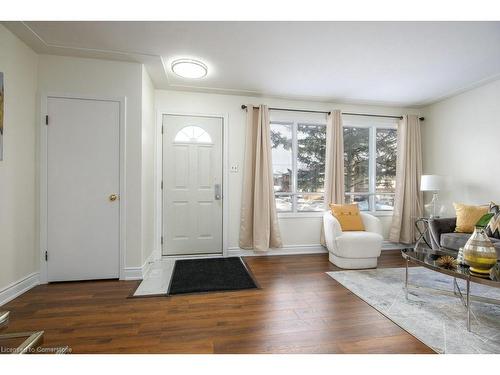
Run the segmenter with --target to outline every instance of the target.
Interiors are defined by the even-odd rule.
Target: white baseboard
[[[125,267],[123,276],[122,280],[142,280],[143,276],[142,275],[142,267]]]
[[[36,286],[40,284],[39,272],[35,272],[19,280],[8,285],[0,290],[0,306],[5,304]]]
[[[124,275],[123,280],[142,280],[149,271],[155,259],[155,254],[153,251],[148,257],[142,266],[138,267],[125,267],[124,270]]]
[[[155,261],[156,255],[153,251],[148,257],[144,263],[142,267],[142,278],[144,278],[149,272],[151,268]]]
[[[228,256],[266,256],[289,255],[308,254],[327,253],[326,248],[319,244],[312,244],[310,245],[288,245],[278,249],[271,249],[267,251],[258,251],[242,249],[238,247],[232,247],[228,248]]]
[[[409,248],[413,248],[413,245],[409,245],[400,243],[395,243],[388,241],[384,241],[382,245],[382,251],[395,250],[400,250]]]
[[[312,244],[308,245],[288,245],[283,247],[279,249],[271,249],[267,251],[258,251],[242,249],[238,247],[232,247],[228,248],[228,256],[265,256],[288,255],[308,254],[327,253],[327,249],[320,244]],[[384,241],[382,251],[403,249],[408,247],[408,245],[391,243],[387,241]]]

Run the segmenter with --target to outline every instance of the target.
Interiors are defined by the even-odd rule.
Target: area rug
[[[175,263],[173,273],[167,295],[223,291],[228,291],[257,288],[256,284],[243,261],[240,257],[230,257],[228,258],[213,258],[197,259],[177,260]]]
[[[403,285],[405,268],[391,268],[368,270],[336,271],[326,273],[330,276],[412,335],[439,353],[500,353],[500,306],[476,301],[471,302],[471,333],[466,330],[466,309],[460,299],[453,295],[453,278],[421,267],[410,267],[409,272],[409,278],[410,284],[408,301],[406,300]],[[471,282],[471,294],[476,296],[492,298],[500,300],[500,289],[488,287]],[[460,290],[465,290],[464,283],[459,280]]]

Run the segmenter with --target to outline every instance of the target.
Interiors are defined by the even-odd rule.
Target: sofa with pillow
[[[464,247],[473,232],[474,227],[474,223],[481,214],[480,209],[475,215],[469,212],[464,213],[460,211],[461,207],[456,204],[457,217],[449,218],[431,218],[429,222],[429,228],[431,244],[433,249],[445,248],[451,250],[458,251],[460,247]],[[497,257],[500,261],[500,207],[493,203],[488,207],[484,208],[484,212],[489,212],[494,214],[490,221],[485,229],[486,234],[488,235],[497,252]],[[469,208],[474,206],[465,206],[465,211]]]

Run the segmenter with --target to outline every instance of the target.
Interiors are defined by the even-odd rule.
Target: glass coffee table
[[[447,255],[456,258],[457,253],[443,248],[438,250],[430,249],[424,245],[414,248],[401,250],[401,254],[406,261],[405,280],[405,295],[408,300],[408,290],[409,286],[408,269],[410,262],[434,271],[453,277],[453,293],[461,299],[466,308],[467,314],[467,329],[470,333],[470,318],[471,312],[470,303],[473,298],[482,302],[500,305],[500,301],[495,299],[471,296],[470,291],[470,286],[471,282],[497,288],[500,288],[500,278],[498,270],[499,264],[495,266],[497,272],[492,272],[489,277],[481,277],[470,273],[468,267],[459,265],[453,269],[449,269],[438,265],[437,260],[441,257]],[[457,282],[457,279],[465,280],[466,288],[464,296]]]

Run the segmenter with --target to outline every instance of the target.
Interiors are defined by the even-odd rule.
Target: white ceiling
[[[430,103],[500,77],[500,22],[6,22],[6,26],[39,53],[88,57],[141,62],[145,64],[157,88],[252,95],[264,95],[327,101],[419,106]],[[170,71],[170,61],[182,57],[198,58],[209,66],[209,74],[204,80],[181,79]]]

